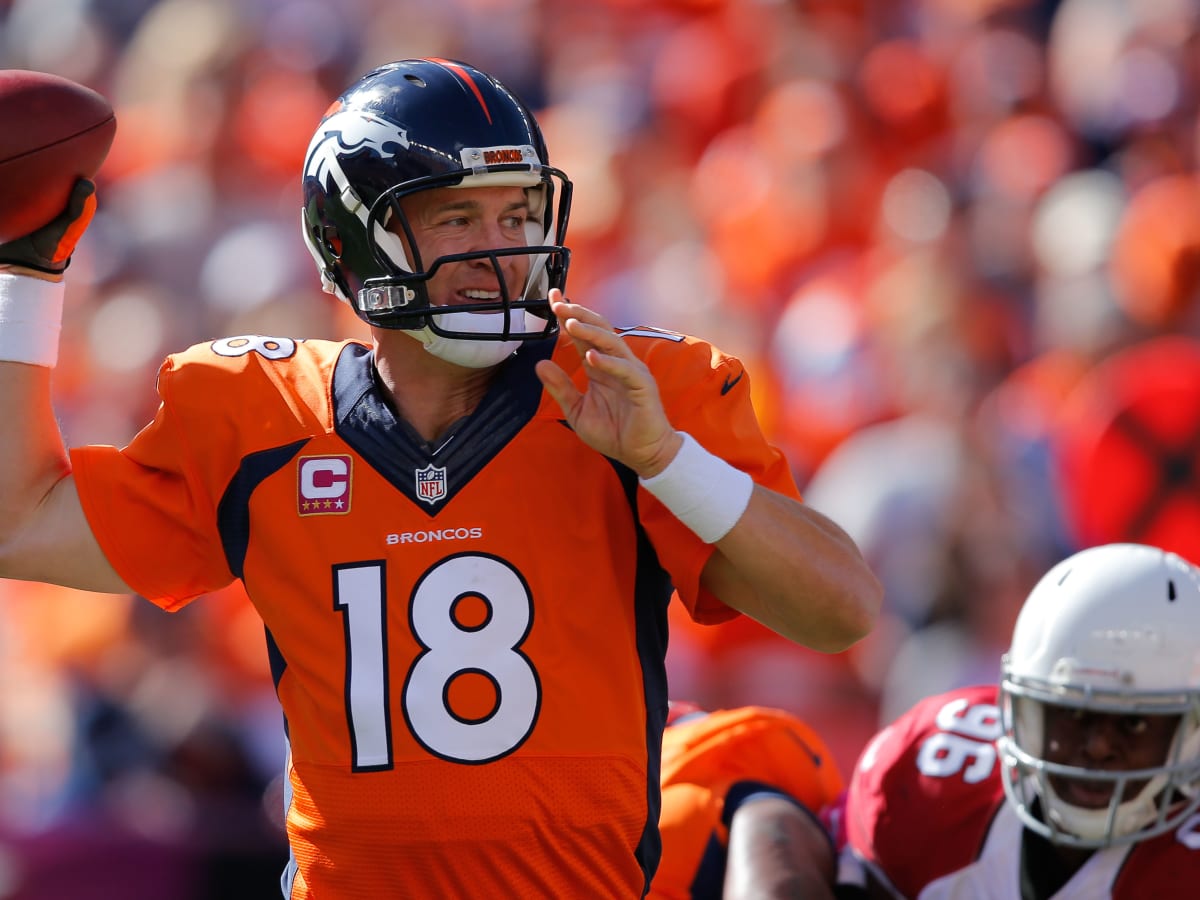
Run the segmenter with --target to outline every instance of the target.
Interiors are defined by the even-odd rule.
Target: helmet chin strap
[[[427,326],[419,330],[406,330],[405,333],[422,343],[428,352],[448,362],[468,368],[486,368],[499,364],[516,350],[523,342],[518,340],[500,341],[449,338],[436,334]],[[443,329],[476,334],[500,334],[503,329],[503,313],[448,312],[436,316],[437,324]],[[510,333],[536,330],[543,326],[528,321],[526,310],[509,310],[508,315]]]
[[[1155,798],[1168,781],[1167,776],[1159,775],[1146,784],[1136,797],[1118,804],[1111,829],[1108,822],[1110,811],[1108,806],[1101,809],[1088,809],[1072,805],[1061,799],[1048,782],[1045,787],[1048,797],[1046,815],[1053,820],[1056,826],[1087,840],[1108,842],[1111,838],[1119,838],[1134,833],[1154,821],[1159,811]],[[1118,782],[1113,790],[1122,790],[1124,785]]]

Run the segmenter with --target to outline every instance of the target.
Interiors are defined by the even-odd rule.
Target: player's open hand
[[[608,321],[591,309],[564,301],[561,291],[553,289],[549,297],[553,313],[579,353],[588,382],[584,392],[578,389],[561,367],[548,359],[537,364],[537,373],[544,387],[560,406],[568,423],[584,442],[599,452],[623,463],[645,478],[657,474],[674,458],[681,442],[665,413],[654,378],[643,361],[634,354]]]

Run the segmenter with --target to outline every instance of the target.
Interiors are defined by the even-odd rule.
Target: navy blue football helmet
[[[398,61],[373,70],[345,91],[328,110],[312,138],[304,164],[302,221],[305,241],[320,271],[324,289],[349,303],[361,319],[377,327],[429,332],[448,339],[520,341],[548,337],[558,330],[546,298],[550,288],[564,289],[569,260],[565,239],[573,185],[563,172],[550,166],[541,129],[525,104],[498,80],[465,63],[433,58]],[[425,189],[495,185],[524,187],[531,203],[526,247],[492,249],[422,260],[399,199]],[[432,313],[426,284],[441,265],[471,259],[487,259],[498,272],[501,298],[454,308],[456,313],[504,312],[504,326],[488,334],[447,325],[463,318]],[[520,296],[512,296],[500,274],[500,256],[531,255],[529,277]],[[395,228],[406,234],[413,258],[409,258]]]

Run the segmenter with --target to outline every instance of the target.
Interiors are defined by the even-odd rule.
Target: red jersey
[[[664,731],[662,761],[661,863],[649,893],[654,900],[691,900],[722,895],[729,824],[738,802],[756,792],[770,791],[788,795],[815,812],[836,799],[844,786],[841,775],[829,750],[818,734],[797,717],[779,710],[759,707],[743,707],[706,713],[697,711],[683,716]]]
[[[109,561],[132,588],[170,611],[239,577],[263,622],[290,749],[288,823],[294,898],[630,896],[642,895],[658,860],[658,756],[665,711],[666,604],[673,586],[697,620],[719,622],[736,614],[698,586],[711,550],[638,484],[633,472],[582,444],[534,375],[534,363],[551,355],[583,387],[579,355],[566,339],[528,344],[501,368],[481,405],[434,448],[395,416],[378,388],[370,349],[360,343],[254,337],[223,339],[168,358],[159,374],[160,407],[153,421],[124,449],[88,446],[71,452],[84,511]],[[762,484],[797,497],[786,461],[760,434],[740,362],[697,339],[640,328],[626,338],[653,371],[671,422]]]
[[[1023,825],[1004,795],[999,756],[994,743],[1001,730],[995,685],[956,690],[924,700],[879,733],[866,747],[852,774],[843,812],[847,850],[894,887],[897,896],[921,900],[968,897],[983,900],[1021,900]],[[1181,896],[1182,885],[1200,882],[1200,812],[1175,831],[1133,844],[1098,850],[1053,896],[1054,900],[1134,900]]]

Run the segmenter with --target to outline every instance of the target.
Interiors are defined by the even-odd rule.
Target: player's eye
[[[1121,716],[1119,722],[1119,726],[1122,733],[1133,736],[1144,734],[1149,727],[1149,722],[1147,718],[1143,716],[1130,716]]]

